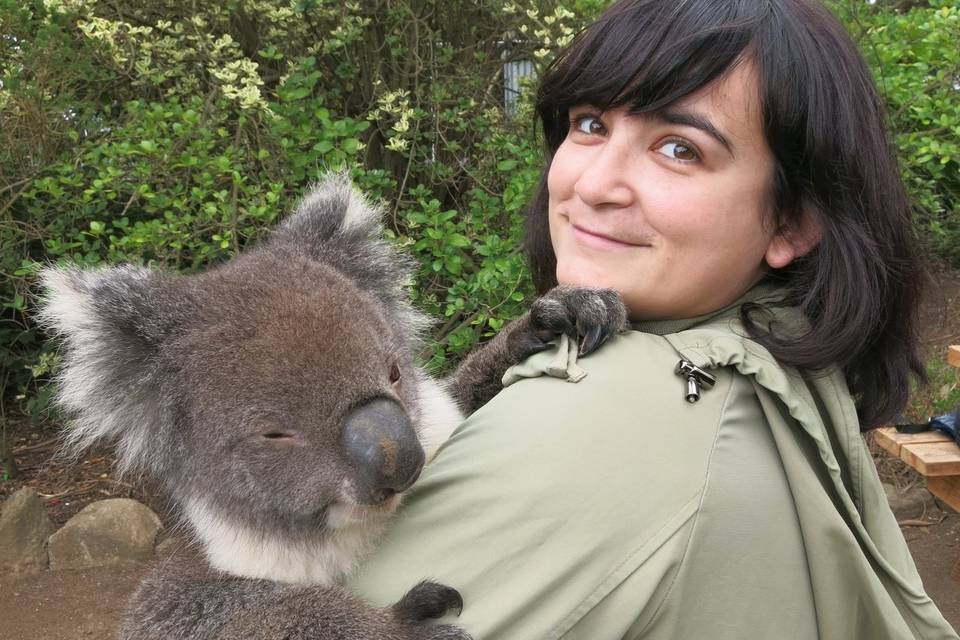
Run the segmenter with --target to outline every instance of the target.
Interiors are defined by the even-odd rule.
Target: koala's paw
[[[580,345],[580,355],[589,354],[618,332],[627,328],[627,310],[618,293],[613,290],[559,285],[534,301],[529,316],[530,330],[536,338],[544,342],[550,341],[557,335],[564,333],[577,339]]]
[[[433,582],[423,581],[415,586],[406,593],[401,600],[393,605],[393,611],[398,619],[415,622],[441,617],[451,611],[458,615],[463,611],[463,600],[459,593],[453,588]]]
[[[419,640],[471,640],[470,636],[463,630],[451,625],[442,625],[430,626],[423,623],[427,620],[441,617],[451,611],[458,615],[463,611],[463,600],[459,593],[453,588],[433,582],[424,581],[411,588],[392,608],[395,618],[402,623],[409,626],[410,637]]]

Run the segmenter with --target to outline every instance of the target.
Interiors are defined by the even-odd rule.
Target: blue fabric
[[[929,422],[931,430],[938,430],[948,435],[960,446],[960,431],[958,431],[958,422],[960,422],[960,410],[951,413],[932,418]]]

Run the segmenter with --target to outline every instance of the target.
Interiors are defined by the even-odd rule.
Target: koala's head
[[[64,339],[59,401],[76,419],[67,432],[68,447],[77,452],[99,441],[115,442],[119,467],[125,471],[145,474],[161,483],[175,501],[188,510],[201,503],[204,517],[294,539],[392,510],[397,496],[417,478],[425,458],[418,436],[424,419],[425,385],[431,384],[412,361],[424,321],[407,303],[402,287],[409,273],[409,261],[380,239],[380,213],[364,201],[343,177],[335,176],[318,185],[269,239],[231,261],[198,275],[180,276],[137,267],[46,269],[42,278],[47,290],[41,318]]]

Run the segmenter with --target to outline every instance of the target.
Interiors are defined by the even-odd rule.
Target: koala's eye
[[[391,367],[389,377],[391,384],[396,384],[400,382],[401,378],[401,372],[398,364],[394,363]]]
[[[259,434],[261,440],[277,444],[303,444],[303,437],[299,432],[281,429],[273,429]]]

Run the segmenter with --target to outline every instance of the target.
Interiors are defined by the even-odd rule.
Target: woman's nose
[[[595,208],[610,207],[623,207],[631,205],[636,197],[635,188],[635,178],[631,166],[630,149],[612,138],[598,146],[596,153],[586,165],[575,184],[575,192],[585,204]]]

